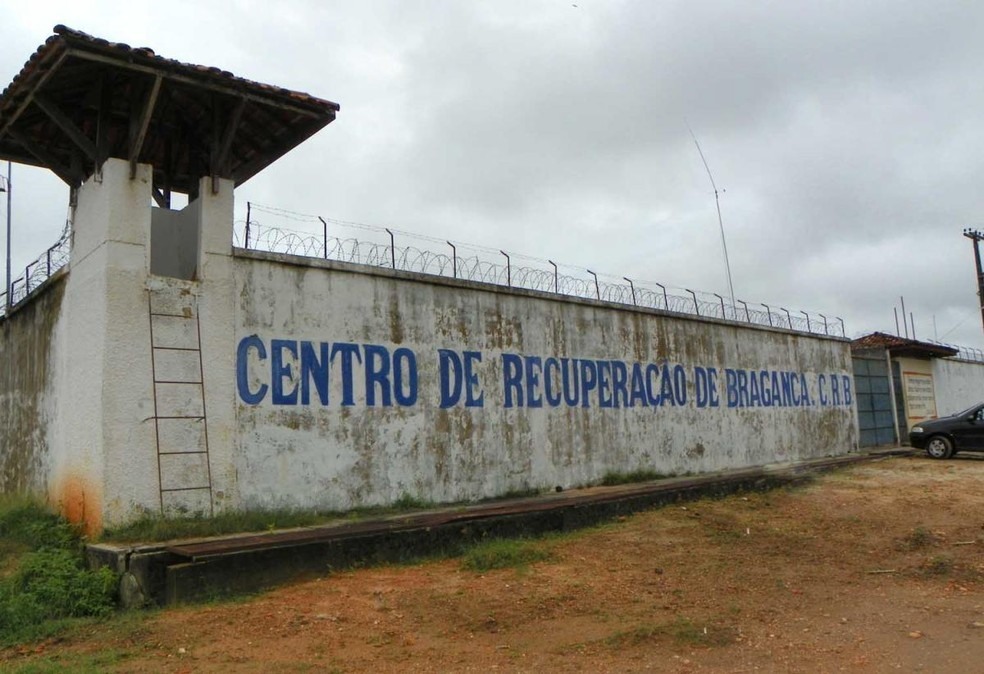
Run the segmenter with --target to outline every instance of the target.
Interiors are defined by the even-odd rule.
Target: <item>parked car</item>
[[[916,448],[925,449],[928,456],[935,459],[948,459],[959,451],[984,451],[984,403],[980,403],[954,415],[920,422],[911,428],[909,434],[910,445]]]

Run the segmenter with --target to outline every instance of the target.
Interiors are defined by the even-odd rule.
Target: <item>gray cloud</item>
[[[605,2],[308,2],[170,3],[167,7],[109,2],[13,9],[0,31],[0,77],[7,82],[56,22],[112,39],[151,46],[163,56],[220,66],[247,77],[311,92],[343,104],[337,122],[237,191],[240,212],[247,200],[526,253],[612,274],[720,292],[727,289],[713,195],[687,128],[697,133],[718,184],[737,294],[744,299],[844,316],[850,333],[894,329],[893,307],[903,293],[922,337],[932,337],[933,315],[941,338],[981,347],[970,243],[959,234],[979,217],[982,131],[976,112],[984,103],[984,86],[978,76],[984,8],[970,3],[871,3]],[[64,195],[53,181],[25,172],[14,220],[29,232],[15,240],[15,255],[21,263],[48,245],[64,216]]]

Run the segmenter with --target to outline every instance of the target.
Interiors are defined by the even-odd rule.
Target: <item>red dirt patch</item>
[[[79,662],[106,648],[120,653],[116,671],[187,672],[325,671],[330,672],[644,671],[707,672],[889,670],[966,673],[981,670],[984,654],[984,461],[970,457],[940,463],[914,456],[861,465],[823,476],[808,486],[665,507],[597,528],[536,543],[551,551],[551,559],[523,568],[476,574],[454,560],[337,573],[238,602],[173,609],[152,615],[135,627],[114,621],[44,647],[45,657]],[[0,664],[17,667],[40,656],[9,651],[0,656]]]

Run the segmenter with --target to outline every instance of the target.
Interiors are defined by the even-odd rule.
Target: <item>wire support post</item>
[[[727,320],[727,315],[726,315],[724,298],[717,293],[711,293],[720,300],[720,304],[722,313],[722,318]]]
[[[748,302],[738,299],[736,301],[743,305],[747,323],[752,323],[747,303]]]
[[[317,216],[321,222],[323,226],[323,259],[328,259],[328,226],[326,220],[320,216]]]
[[[693,297],[694,307],[696,315],[701,316],[700,312],[699,303],[695,292],[689,289],[685,289],[685,291],[690,293]]]
[[[389,236],[390,240],[390,247],[391,267],[394,271],[396,269],[395,254],[395,238],[393,233],[390,229],[386,228],[385,230]]]
[[[622,277],[629,283],[633,306],[637,306],[636,295],[634,285],[632,280],[627,277]]]
[[[507,282],[507,287],[512,287],[511,262],[510,256],[504,251],[500,250],[499,252],[504,256],[506,260]]]
[[[457,261],[456,248],[454,244],[449,241],[447,241],[448,246],[452,249],[452,264],[453,278],[457,280]]]
[[[599,285],[597,274],[588,268],[586,271],[591,274],[594,279],[594,283],[596,292],[596,299],[601,300],[600,286]]]

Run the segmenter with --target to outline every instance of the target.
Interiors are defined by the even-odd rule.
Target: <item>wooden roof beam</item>
[[[60,67],[67,57],[67,51],[63,51],[58,57],[55,63],[50,66],[42,75],[39,80],[24,98],[13,113],[9,115],[3,120],[3,124],[0,128],[0,139],[7,135],[12,126],[19,118],[24,111],[31,103],[35,94]],[[9,134],[16,139],[14,134]]]
[[[224,129],[223,134],[212,164],[212,172],[213,176],[218,174],[227,172],[227,162],[232,143],[239,128],[244,110],[247,102],[245,98],[240,98],[236,104]]]
[[[69,138],[75,145],[79,147],[86,156],[95,163],[98,159],[96,146],[57,105],[44,95],[39,92],[34,94],[34,102]]]
[[[295,147],[319,131],[325,125],[309,125],[305,128],[295,124],[290,130],[285,129],[275,136],[273,140],[282,141],[287,138]],[[241,184],[241,177],[247,179],[255,175],[279,158],[265,155],[260,155],[238,167],[238,175],[233,177],[236,181],[237,186]]]
[[[143,147],[162,84],[162,76],[158,74],[155,78],[146,98],[140,114],[134,121],[140,121],[135,132],[131,126],[131,133],[129,153],[130,173],[130,178],[134,179],[136,175],[136,168],[139,156]]]
[[[52,171],[67,184],[74,189],[81,183],[80,177],[76,176],[72,170],[64,165],[59,158],[33,142],[25,135],[14,127],[7,128],[7,134],[15,140],[26,150],[41,162],[44,166]]]
[[[160,208],[170,208],[170,202],[169,195],[161,191],[158,187],[154,186],[152,189],[152,196],[154,200]]]

